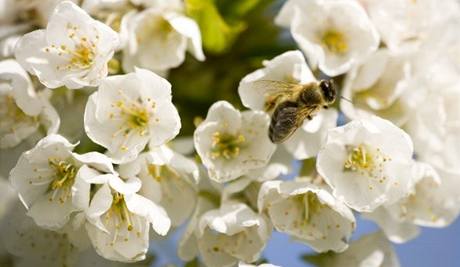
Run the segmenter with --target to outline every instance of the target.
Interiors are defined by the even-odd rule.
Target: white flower
[[[168,81],[147,70],[137,68],[134,73],[109,77],[102,82],[98,91],[89,98],[85,112],[85,130],[88,136],[95,142],[107,148],[109,154],[116,162],[126,162],[135,159],[148,143],[152,146],[158,146],[166,143],[177,135],[181,126],[178,113],[171,101],[171,86]]]
[[[173,3],[170,5],[155,5],[136,14],[129,15],[129,17],[125,18],[126,27],[122,33],[128,41],[123,52],[123,69],[126,71],[132,70],[135,66],[149,69],[154,71],[163,72],[180,65],[185,59],[186,50],[192,53],[196,59],[203,61],[205,58],[202,50],[200,30],[195,21],[185,16],[182,10]]]
[[[86,215],[87,219],[86,228],[91,241],[98,254],[107,259],[116,261],[127,262],[133,262],[145,259],[149,244],[149,231],[150,223],[156,233],[162,235],[166,235],[169,230],[171,223],[164,209],[153,202],[142,196],[137,194],[141,186],[140,180],[136,177],[132,177],[124,181],[119,177],[115,175],[107,175],[93,179],[88,179],[87,182],[95,184],[99,187],[92,198],[89,206],[86,211]]]
[[[270,88],[265,87],[258,85],[257,81],[265,80],[289,82],[292,83],[304,84],[312,82],[316,82],[316,80],[308,67],[302,54],[300,51],[288,51],[276,57],[269,61],[264,61],[264,68],[258,70],[245,76],[241,81],[238,89],[243,105],[253,110],[260,110],[265,111],[265,106],[268,98],[270,98]],[[338,115],[336,111],[332,109],[330,110],[324,110],[318,113],[311,121],[305,120],[303,124],[284,144],[288,151],[297,159],[303,159],[316,156],[326,135],[328,129],[335,127]]]
[[[34,31],[23,36],[16,46],[15,56],[22,66],[31,73],[37,76],[43,84],[50,88],[55,88],[63,86],[73,89],[89,86],[96,86],[108,73],[107,63],[112,57],[119,42],[117,33],[102,23],[91,18],[87,13],[71,2],[63,1],[56,8],[50,19],[46,29]]]
[[[134,175],[140,178],[142,185],[139,194],[161,205],[166,211],[172,222],[172,226],[180,226],[191,214],[195,206],[197,197],[196,186],[198,182],[198,168],[194,161],[183,156],[163,145],[141,154],[135,161],[120,166],[119,173],[125,176],[130,175]]]
[[[327,137],[326,143],[317,156],[317,169],[319,173],[333,190],[333,195],[355,210],[369,212],[383,204],[391,204],[408,194],[412,183],[412,163],[413,147],[411,139],[405,132],[388,121],[375,116],[353,121],[343,126],[330,130]]]
[[[317,267],[340,267],[349,266],[372,267],[399,267],[400,265],[396,253],[389,242],[381,232],[377,232],[362,237],[358,240],[351,243],[350,247],[344,253],[332,254],[329,253],[310,256],[307,257],[307,261],[314,262]]]
[[[55,110],[44,96],[35,92],[31,81],[28,75],[16,61],[12,60],[5,60],[0,62],[0,149],[14,147],[35,133],[41,125],[45,126],[49,134],[57,132],[60,123],[59,118]]]
[[[72,243],[69,235],[64,233],[47,230],[37,226],[33,220],[25,214],[25,210],[18,201],[10,210],[7,217],[2,222],[2,234],[0,238],[6,249],[12,257],[13,266],[28,266],[47,267],[70,266],[74,266],[78,260],[78,253],[81,248]]]
[[[458,15],[459,9],[458,1],[452,0],[441,1],[431,0],[389,0],[385,1],[373,0],[360,0],[367,11],[371,19],[381,35],[382,40],[389,49],[394,50],[404,49],[409,45],[417,44],[424,40],[428,32],[439,25],[442,25],[448,19]]]
[[[197,239],[196,232],[197,226],[202,215],[206,212],[213,209],[217,208],[217,204],[208,196],[212,196],[209,194],[203,194],[203,193],[197,196],[197,203],[194,211],[185,230],[185,231],[178,243],[178,248],[177,253],[179,257],[184,261],[190,261],[194,259],[199,253],[197,245]]]
[[[272,229],[270,223],[262,216],[257,214],[244,204],[233,202],[226,202],[218,209],[206,212],[201,218],[197,230],[198,248],[205,264],[211,267],[235,266],[240,260],[246,262],[253,262],[258,259],[271,233]]]
[[[405,94],[409,89],[414,90],[418,89],[409,87],[409,81],[411,77],[411,66],[410,61],[412,54],[403,52],[397,53],[391,52],[387,49],[382,48],[377,51],[368,57],[362,65],[357,66],[348,73],[343,89],[342,94],[345,98],[352,101],[350,104],[347,100],[341,100],[341,107],[346,116],[352,119],[368,116],[370,114],[374,114],[389,120],[398,125],[404,124],[407,120],[411,110]]]
[[[300,47],[306,54],[310,64],[314,69],[318,66],[321,71],[330,76],[336,76],[345,73],[355,64],[377,49],[379,44],[379,38],[378,34],[363,8],[356,1],[326,1],[312,0],[304,1],[290,0],[282,10],[276,20],[279,25],[286,26],[290,26],[292,35]]]
[[[17,190],[24,205],[28,210],[28,215],[32,217],[39,226],[50,229],[58,229],[63,227],[69,220],[71,214],[76,211],[81,211],[86,207],[89,200],[89,184],[85,183],[86,175],[95,176],[99,175],[98,169],[102,172],[114,172],[110,159],[99,153],[95,152],[79,155],[71,152],[75,146],[69,143],[65,138],[59,135],[49,135],[41,140],[34,148],[24,153],[19,159],[16,165],[12,170],[10,174],[10,181],[15,189]]]
[[[441,178],[436,170],[429,165],[424,163],[416,163],[414,166],[414,185],[410,194],[406,197],[391,205],[387,205],[379,208],[370,214],[364,216],[377,222],[391,241],[399,243],[404,242],[415,237],[419,232],[417,225],[429,227],[445,227],[454,221],[457,217],[460,211],[459,204],[459,198],[454,188],[458,188],[458,177],[449,177],[448,173],[442,172],[443,176]]]
[[[275,149],[275,145],[270,142],[268,135],[269,117],[262,112],[254,111],[246,111],[241,113],[237,110],[229,103],[225,101],[220,101],[213,104],[210,108],[206,118],[197,128],[194,134],[194,139],[195,147],[203,163],[208,170],[210,178],[218,182],[227,182],[247,173],[251,170],[266,166]]]
[[[309,183],[300,181],[268,181],[263,184],[259,192],[258,201],[258,206],[259,212],[266,211],[275,227],[278,231],[289,234],[297,240],[309,244],[316,252],[324,252],[331,250],[338,252],[344,251],[348,246],[348,241],[355,228],[355,219],[350,209],[342,203],[334,198],[327,190]]]
[[[423,98],[418,103],[408,120],[406,127],[414,142],[417,158],[421,161],[426,162],[438,168],[448,171],[460,173],[460,168],[458,164],[460,160],[460,109],[458,104],[460,100],[460,80],[457,80],[454,84],[446,85],[444,80],[435,81],[432,79],[431,84],[422,80],[418,81],[419,91],[413,93]]]

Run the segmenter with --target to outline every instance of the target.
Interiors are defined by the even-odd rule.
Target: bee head
[[[332,80],[321,80],[319,84],[319,86],[321,90],[321,92],[326,102],[329,103],[329,104],[334,102],[336,98],[336,90],[334,84]]]

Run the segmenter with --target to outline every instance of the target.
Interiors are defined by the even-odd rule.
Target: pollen
[[[374,148],[365,144],[361,144],[355,147],[353,146],[347,146],[348,155],[346,160],[344,163],[344,171],[356,172],[369,177],[377,179],[382,184],[386,179],[383,175],[383,168],[385,163],[392,159],[383,154],[379,148]],[[371,190],[373,189],[369,188]]]
[[[216,159],[222,157],[227,160],[229,160],[238,157],[241,149],[246,141],[245,137],[241,134],[232,135],[227,133],[215,132],[212,136],[211,158]]]
[[[65,201],[70,198],[71,194],[71,189],[75,181],[77,170],[75,166],[71,161],[67,160],[61,160],[54,158],[48,158],[48,164],[54,171],[54,178],[48,187],[48,191],[52,193],[49,199],[51,201],[57,200],[61,203],[67,202]]]
[[[345,54],[348,50],[348,44],[345,36],[341,32],[334,30],[327,30],[323,35],[321,39],[322,42],[325,47],[331,52],[337,54]]]

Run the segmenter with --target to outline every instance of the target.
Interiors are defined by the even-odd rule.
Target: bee
[[[266,112],[271,113],[271,120],[268,134],[271,141],[276,144],[284,142],[287,139],[302,125],[305,118],[311,120],[318,112],[322,108],[326,108],[334,102],[336,98],[336,90],[332,80],[322,80],[318,82],[313,82],[306,84],[300,84],[278,81],[265,80],[255,81],[256,88],[262,88],[266,93],[264,108]]]

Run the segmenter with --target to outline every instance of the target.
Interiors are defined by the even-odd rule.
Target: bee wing
[[[270,94],[279,93],[289,92],[296,89],[297,88],[301,87],[302,85],[294,83],[284,82],[285,81],[265,80],[257,80],[252,83],[254,89],[257,90],[265,92]]]
[[[293,98],[294,92],[300,91],[303,85],[298,84],[280,81],[270,80],[259,80],[252,83],[253,89],[259,92],[264,98],[264,110],[269,113],[273,111],[278,104],[284,101],[290,101],[294,100]]]
[[[297,103],[291,101],[287,101],[280,104],[275,110],[272,116],[269,131],[269,136],[270,140],[274,143],[281,143],[288,139],[303,123],[306,117],[310,119],[316,113],[320,106],[305,106],[299,107]]]

